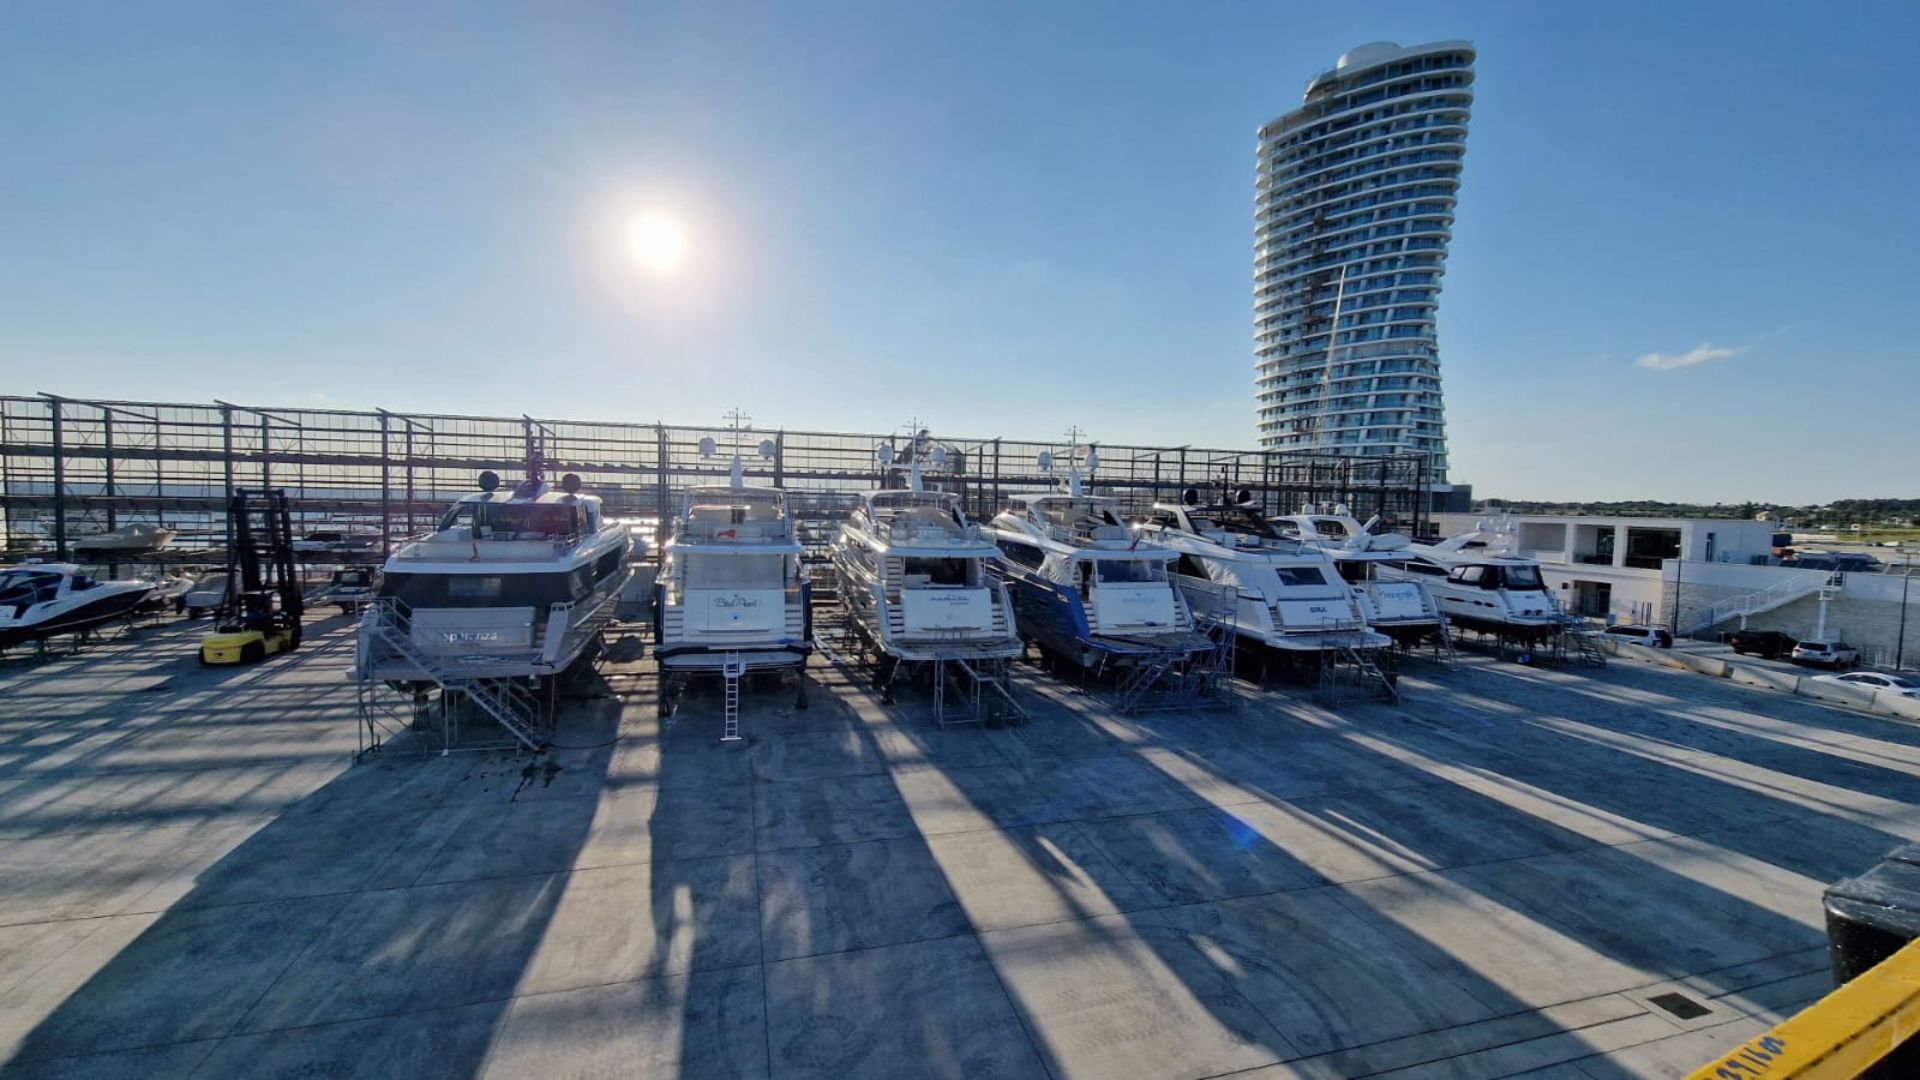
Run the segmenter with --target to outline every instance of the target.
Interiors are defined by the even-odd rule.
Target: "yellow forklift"
[[[198,655],[201,665],[228,665],[254,662],[299,647],[304,606],[300,582],[294,567],[289,506],[284,489],[270,489],[254,492],[236,488],[228,506],[231,537],[228,564],[228,588],[213,631],[204,636]]]

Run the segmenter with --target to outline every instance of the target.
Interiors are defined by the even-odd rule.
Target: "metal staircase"
[[[1601,646],[1599,631],[1579,620],[1571,617],[1563,626],[1560,636],[1569,658],[1587,666],[1603,668],[1607,665],[1606,656]]]
[[[1706,631],[1732,618],[1739,618],[1744,630],[1746,617],[1771,611],[1817,592],[1836,591],[1843,587],[1844,579],[1842,572],[1819,573],[1809,570],[1764,589],[1726,599],[1711,606],[1680,630],[1678,636],[1688,636]],[[1670,600],[1668,610],[1671,615],[1674,601]]]
[[[1352,684],[1366,696],[1382,702],[1395,703],[1399,701],[1397,675],[1379,662],[1380,650],[1342,644],[1331,650],[1320,668],[1320,693],[1329,704],[1337,704],[1341,696],[1342,672],[1352,672]]]
[[[435,729],[433,691],[438,689],[439,749],[443,755],[457,747],[459,723],[458,699],[464,698],[512,737],[509,745],[534,751],[544,748],[550,739],[550,726],[544,709],[532,690],[518,680],[490,675],[485,666],[433,655],[419,647],[410,637],[412,610],[396,597],[372,599],[357,630],[355,662],[360,729],[358,758],[382,748],[388,738],[405,730],[428,735]]]
[[[1359,635],[1345,633],[1339,620],[1328,618],[1322,620],[1322,637],[1331,645],[1321,656],[1319,671],[1319,693],[1330,706],[1339,702],[1343,672],[1350,672],[1353,686],[1368,696],[1380,701],[1395,702],[1399,700],[1397,674],[1381,663],[1382,650],[1364,645]]]
[[[473,678],[441,683],[445,690],[463,694],[511,735],[526,749],[537,751],[545,746],[548,739],[540,721],[541,709],[532,692],[514,679]]]

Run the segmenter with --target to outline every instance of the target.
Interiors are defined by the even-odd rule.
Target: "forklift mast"
[[[296,625],[304,612],[301,585],[294,566],[289,503],[284,489],[249,490],[235,488],[228,506],[233,539],[229,552],[229,599],[235,618],[247,615],[250,597],[265,598],[276,593],[279,599],[278,616]]]

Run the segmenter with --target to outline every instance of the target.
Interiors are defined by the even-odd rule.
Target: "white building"
[[[1676,572],[1667,564],[1682,559],[1678,575],[1684,591],[1688,566],[1692,563],[1765,568],[1772,557],[1776,528],[1770,523],[1747,520],[1538,515],[1510,515],[1520,553],[1540,561],[1544,576],[1569,612],[1622,622],[1668,622],[1671,585]],[[1443,537],[1473,530],[1486,517],[1443,513],[1433,518]],[[1703,572],[1695,574],[1703,587],[1713,587]]]
[[[1899,558],[1882,572],[1849,572],[1781,566],[1775,552],[1776,540],[1791,540],[1776,523],[1749,520],[1541,515],[1514,515],[1490,519],[1486,515],[1436,514],[1431,521],[1443,537],[1494,524],[1513,529],[1517,551],[1540,562],[1543,576],[1568,611],[1603,620],[1677,627],[1684,636],[1742,628],[1780,630],[1800,639],[1819,634],[1844,640],[1860,649],[1864,663],[1885,668],[1920,665],[1920,587],[1907,577],[1920,569]]]
[[[1410,47],[1381,42],[1357,47],[1308,84],[1303,105],[1259,129],[1254,280],[1258,436],[1264,449],[1316,449],[1355,456],[1415,452],[1431,455],[1433,479],[1445,481],[1446,452],[1435,313],[1453,217],[1472,95],[1474,48],[1464,41],[1448,41]]]

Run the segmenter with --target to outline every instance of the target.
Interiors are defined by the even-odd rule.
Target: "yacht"
[[[1419,581],[1428,588],[1451,623],[1505,639],[1531,643],[1555,636],[1569,620],[1545,583],[1537,560],[1517,554],[1510,531],[1483,527],[1434,544],[1411,543],[1399,554],[1403,557],[1384,568],[1383,573],[1409,581]]]
[[[738,675],[749,671],[803,668],[812,650],[811,588],[801,562],[802,550],[783,490],[745,486],[739,457],[735,456],[730,484],[689,488],[671,538],[666,541],[656,587],[655,620],[655,657],[664,672]],[[713,456],[712,439],[705,439],[701,448],[704,456]],[[663,714],[671,711],[670,694],[661,694]],[[772,443],[762,444],[762,455],[771,457]]]
[[[1014,498],[988,525],[988,533],[1007,559],[999,566],[1012,588],[1020,634],[1039,643],[1045,657],[1062,657],[1079,667],[1099,671],[1111,664],[1188,659],[1213,645],[1196,627],[1185,595],[1175,586],[1171,568],[1180,553],[1135,534],[1120,517],[1116,501],[1083,493],[1077,462],[1069,465],[1068,492]],[[1050,456],[1042,455],[1042,471],[1052,471]],[[1097,466],[1097,456],[1089,452],[1085,463]]]
[[[81,573],[74,564],[27,564],[0,569],[0,651],[25,642],[43,642],[50,637],[83,632],[131,615],[155,587],[145,580],[98,580]]]
[[[1368,628],[1360,598],[1321,548],[1283,537],[1256,509],[1251,493],[1242,489],[1233,500],[1202,506],[1198,490],[1189,488],[1179,504],[1158,503],[1139,530],[1144,537],[1178,552],[1173,578],[1197,614],[1231,622],[1243,645],[1263,647],[1283,657],[1302,658],[1341,649],[1372,650],[1391,644],[1389,638]]]
[[[1374,532],[1378,516],[1364,524],[1356,520],[1342,503],[1328,513],[1304,506],[1299,514],[1269,518],[1281,536],[1321,549],[1331,559],[1342,577],[1357,591],[1367,625],[1403,646],[1414,646],[1444,632],[1445,620],[1435,597],[1423,581],[1396,569],[1409,559],[1405,552],[1412,542],[1404,534]]]
[[[526,480],[505,490],[497,473],[482,472],[477,492],[459,498],[429,534],[402,544],[385,563],[358,640],[357,667],[363,678],[418,681],[428,666],[464,669],[491,678],[548,679],[563,673],[600,644],[600,633],[612,616],[615,599],[630,572],[628,530],[604,519],[600,498],[580,493],[580,477],[567,473],[556,492],[545,482],[540,452],[531,451]]]
[[[839,592],[855,631],[882,657],[882,684],[889,684],[900,663],[959,660],[1007,660],[1021,655],[1025,648],[1016,629],[1013,604],[1005,583],[993,568],[1001,552],[963,513],[958,493],[925,490],[917,460],[912,463],[908,488],[866,493],[832,540],[830,554]],[[877,453],[883,468],[893,464],[892,446],[882,446]]]
[[[84,537],[74,542],[73,549],[79,554],[132,554],[158,551],[168,546],[178,534],[176,530],[157,525],[135,524]]]

